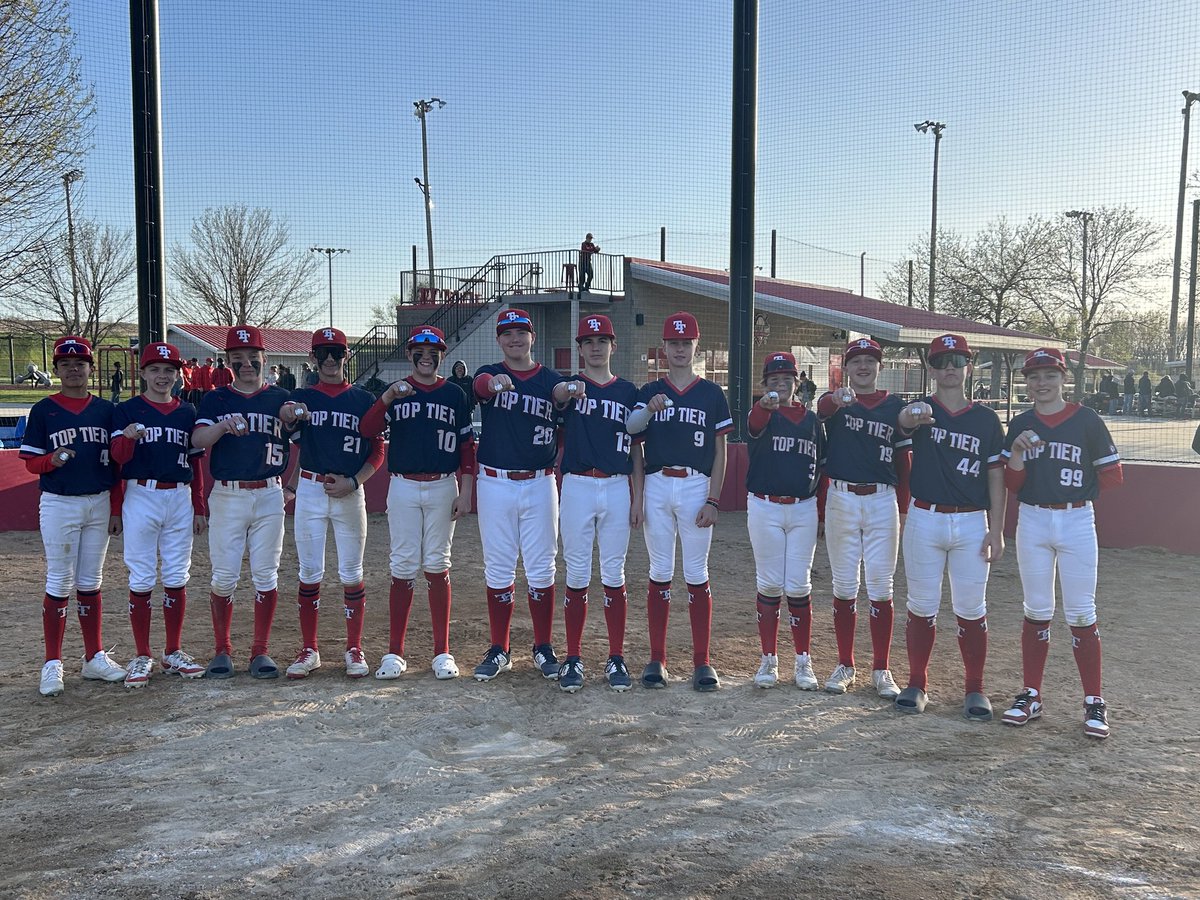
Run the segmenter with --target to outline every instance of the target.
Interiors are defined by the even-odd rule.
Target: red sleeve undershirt
[[[201,462],[204,455],[195,455],[190,457],[189,462],[192,472],[192,479],[190,483],[192,505],[194,514],[200,516],[208,516],[208,510],[206,493],[207,481],[205,474],[205,469]]]

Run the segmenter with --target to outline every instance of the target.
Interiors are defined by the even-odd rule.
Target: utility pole
[[[74,168],[63,173],[62,178],[65,192],[68,233],[68,254],[72,283],[73,317],[71,333],[78,335],[81,327],[80,310],[75,243],[72,204],[71,184],[81,179],[84,173],[80,169]]]
[[[328,269],[328,288],[329,306],[330,328],[334,327],[334,316],[332,282],[332,260],[335,255],[349,252],[349,250],[342,248],[318,247],[310,247],[309,252],[322,253],[327,256]]]
[[[431,213],[432,209],[432,201],[430,185],[427,133],[427,113],[435,108],[444,108],[447,102],[435,97],[428,100],[424,99],[412,102],[415,108],[414,115],[420,120],[421,128],[423,167],[423,180],[414,177],[414,180],[422,190],[425,202],[429,279],[429,287],[434,289],[434,251]]]
[[[933,175],[931,229],[929,253],[930,260],[929,268],[928,308],[932,313],[935,309],[935,284],[936,262],[937,228],[938,184],[940,141],[946,124],[930,120],[914,125],[916,130],[922,133],[934,132],[935,141]]]

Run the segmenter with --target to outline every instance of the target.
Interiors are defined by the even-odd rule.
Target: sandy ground
[[[515,671],[491,683],[434,681],[429,665],[428,611],[416,604],[408,649],[411,671],[396,683],[346,679],[340,665],[340,604],[330,597],[323,625],[327,665],[304,682],[187,682],[158,675],[144,691],[82,681],[69,661],[66,693],[54,701],[40,698],[42,556],[38,534],[9,533],[1,559],[0,615],[10,623],[0,674],[0,797],[0,895],[19,897],[625,897],[1164,897],[1200,896],[1200,816],[1197,812],[1200,748],[1185,689],[1197,683],[1199,560],[1151,551],[1105,551],[1101,560],[1101,610],[1113,735],[1106,743],[1084,738],[1078,682],[1065,626],[1057,622],[1046,684],[1048,713],[1022,730],[961,718],[961,665],[947,607],[934,658],[931,708],[921,717],[898,716],[863,683],[846,696],[802,693],[788,683],[767,692],[751,685],[759,654],[753,609],[753,577],[744,514],[727,513],[719,524],[713,554],[715,661],[725,681],[719,694],[696,695],[681,678],[664,691],[610,692],[598,678],[607,651],[600,605],[594,602],[585,645],[589,684],[575,696],[563,693],[533,671],[527,610],[514,617]],[[992,573],[988,691],[998,708],[1020,688],[1018,641],[1021,606],[1014,554],[1008,553]],[[488,643],[476,521],[461,523],[455,549],[453,647],[467,676]],[[366,650],[375,665],[386,640],[386,519],[371,518]],[[123,662],[132,652],[123,599],[124,572],[117,540],[108,555],[106,639]],[[645,547],[636,535],[630,551],[631,614],[627,656],[636,674],[645,661]],[[827,595],[830,574],[818,549],[815,658],[822,679],[836,662]],[[299,639],[293,603],[295,555],[288,547],[273,649],[283,662]],[[193,601],[184,645],[207,660],[210,636],[206,603]],[[678,677],[686,673],[690,643],[685,607],[677,603],[669,639]],[[248,646],[250,617],[244,588],[235,615],[235,644]],[[195,557],[194,597],[205,597],[209,572],[203,539]],[[904,680],[903,615],[898,615],[893,669]],[[859,627],[860,667],[870,667],[866,620]],[[80,652],[77,624],[70,622],[67,655]]]

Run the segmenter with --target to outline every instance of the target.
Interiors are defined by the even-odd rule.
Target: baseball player
[[[647,384],[640,390],[638,405],[626,424],[630,435],[645,432],[644,534],[649,556],[648,615],[651,660],[642,672],[642,685],[655,689],[667,686],[666,635],[675,559],[675,539],[678,534],[688,595],[693,645],[693,689],[712,692],[720,687],[719,678],[710,663],[712,601],[707,562],[726,469],[726,435],[733,427],[725,392],[716,384],[694,374],[693,366],[700,333],[696,318],[688,312],[678,312],[664,321],[663,343],[669,376]]]
[[[1065,617],[1071,632],[1073,650],[1083,687],[1085,712],[1084,731],[1088,737],[1103,739],[1109,736],[1107,709],[1102,693],[1102,654],[1095,599],[1098,561],[1096,529],[1092,502],[1101,490],[1118,486],[1123,480],[1120,458],[1104,421],[1089,407],[1064,401],[1063,392],[1066,365],[1061,351],[1043,347],[1027,354],[1023,370],[1034,407],[1014,417],[1007,432],[1005,481],[1008,489],[1018,494],[1017,555],[1024,596],[1024,619],[1021,640],[1024,688],[1001,718],[1006,725],[1021,726],[1043,714],[1042,680],[1049,649],[1050,626],[1055,607],[1054,575],[1057,568]]]
[[[635,444],[625,427],[626,419],[637,403],[638,389],[634,384],[611,374],[611,359],[616,340],[611,320],[601,314],[580,318],[576,340],[585,368],[577,379],[568,383],[568,390],[587,395],[567,404],[564,414],[565,431],[560,516],[566,583],[564,606],[567,654],[558,676],[561,690],[572,693],[582,687],[584,679],[581,651],[591,577],[593,544],[598,544],[605,616],[610,652],[605,668],[607,684],[620,693],[632,685],[623,656],[627,603],[624,569],[631,527],[640,527],[642,512],[643,464],[640,444]]]
[[[904,404],[900,398],[876,387],[882,361],[882,349],[876,341],[864,338],[849,342],[843,356],[844,386],[821,396],[817,409],[825,424],[828,443],[827,485],[824,528],[833,581],[833,620],[839,660],[824,689],[832,693],[844,693],[856,680],[854,652],[860,573],[864,569],[870,609],[870,630],[873,654],[872,683],[880,697],[894,700],[900,692],[889,669],[894,616],[893,583],[898,554],[901,514],[907,514],[911,440],[899,433],[896,420]],[[815,691],[816,680],[804,677]]]
[[[178,349],[167,342],[148,343],[139,362],[146,390],[117,406],[113,417],[111,457],[120,465],[123,490],[124,559],[129,572],[129,614],[137,655],[129,664],[125,682],[127,688],[145,687],[155,666],[150,642],[152,594],[161,561],[165,641],[161,662],[164,671],[190,679],[202,676],[205,669],[180,647],[187,600],[186,587],[190,574],[193,534],[201,534],[208,524],[204,471],[199,462],[203,453],[190,444],[196,417],[195,407],[170,395],[183,361]]]
[[[496,324],[496,339],[504,358],[498,363],[482,366],[475,374],[474,389],[480,404],[483,431],[478,451],[477,501],[487,589],[491,646],[473,674],[477,680],[487,681],[512,668],[509,642],[518,556],[523,561],[534,634],[533,661],[546,679],[558,679],[560,664],[552,645],[554,611],[558,513],[558,494],[554,476],[558,411],[571,397],[579,401],[587,396],[577,380],[574,394],[558,373],[533,361],[532,348],[536,338],[528,312],[514,308],[501,311]]]
[[[936,615],[940,604],[944,571],[949,570],[952,606],[957,617],[959,644],[965,671],[964,716],[978,721],[992,718],[991,704],[983,692],[983,676],[987,647],[986,588],[990,565],[1002,555],[1006,495],[1003,468],[1004,433],[997,414],[988,407],[968,400],[963,389],[971,367],[972,352],[963,336],[948,333],[932,340],[927,355],[929,374],[935,386],[933,394],[902,409],[897,420],[903,433],[912,437],[911,503],[902,541],[908,587],[906,642],[909,661],[909,684],[895,700],[898,711],[919,714],[927,704],[928,667],[936,633]]]
[[[237,588],[243,557],[249,551],[251,579],[255,587],[254,628],[249,674],[258,679],[278,678],[279,670],[267,651],[278,596],[277,582],[284,530],[284,502],[281,479],[288,463],[289,435],[282,417],[289,393],[279,388],[264,388],[262,381],[265,358],[262,334],[255,326],[239,325],[229,328],[225,348],[234,382],[215,389],[202,398],[192,444],[202,450],[211,450],[210,469],[214,482],[210,497],[209,547],[212,570],[211,608],[215,650],[204,677],[223,679],[235,676],[230,635],[234,592]]]
[[[280,415],[300,444],[300,460],[283,499],[294,497],[294,535],[299,565],[298,606],[302,647],[286,671],[287,679],[303,679],[322,665],[318,645],[318,625],[327,533],[332,527],[336,548],[346,627],[345,673],[353,679],[368,676],[369,670],[361,644],[366,604],[363,571],[367,519],[363,485],[383,463],[383,438],[366,439],[360,432],[362,418],[376,400],[368,391],[350,385],[344,373],[349,350],[344,332],[332,327],[314,330],[311,340],[311,358],[320,380],[316,385],[295,390]]]
[[[757,592],[756,602],[762,657],[754,684],[771,689],[778,681],[777,636],[781,602],[786,594],[795,654],[795,683],[803,690],[813,690],[818,685],[811,668],[811,571],[818,534],[818,510],[817,489],[825,452],[824,432],[816,414],[795,401],[799,378],[795,358],[790,352],[776,352],[766,356],[762,378],[766,391],[748,415],[747,524],[756,566]]]
[[[433,326],[417,326],[405,345],[414,370],[410,376],[389,386],[363,418],[362,433],[372,438],[388,428],[388,467],[391,474],[387,504],[391,546],[389,562],[391,574],[389,648],[374,676],[380,680],[396,679],[407,670],[404,648],[417,574],[423,570],[427,586],[433,636],[432,670],[439,681],[456,678],[460,673],[450,649],[449,633],[452,596],[450,576],[451,548],[456,521],[470,512],[475,469],[475,442],[468,399],[461,388],[438,374],[446,349],[444,334]],[[461,473],[461,490],[455,474]]]
[[[69,335],[54,342],[52,369],[61,382],[61,391],[37,402],[30,411],[20,453],[28,471],[39,476],[39,519],[47,565],[43,613],[45,659],[40,678],[40,694],[55,697],[64,691],[62,656],[69,596],[74,589],[85,654],[81,675],[88,680],[123,681],[127,671],[104,651],[102,637],[102,572],[110,535],[119,533],[121,524],[111,504],[115,475],[109,458],[113,407],[108,400],[89,394],[88,384],[93,372],[92,348],[85,338]]]

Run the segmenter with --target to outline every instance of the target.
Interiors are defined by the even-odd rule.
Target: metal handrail
[[[396,324],[384,324],[375,326],[354,344],[351,350],[347,364],[347,374],[350,381],[355,384],[364,384],[376,378],[383,365],[397,356],[403,349],[399,339],[398,328]]]

